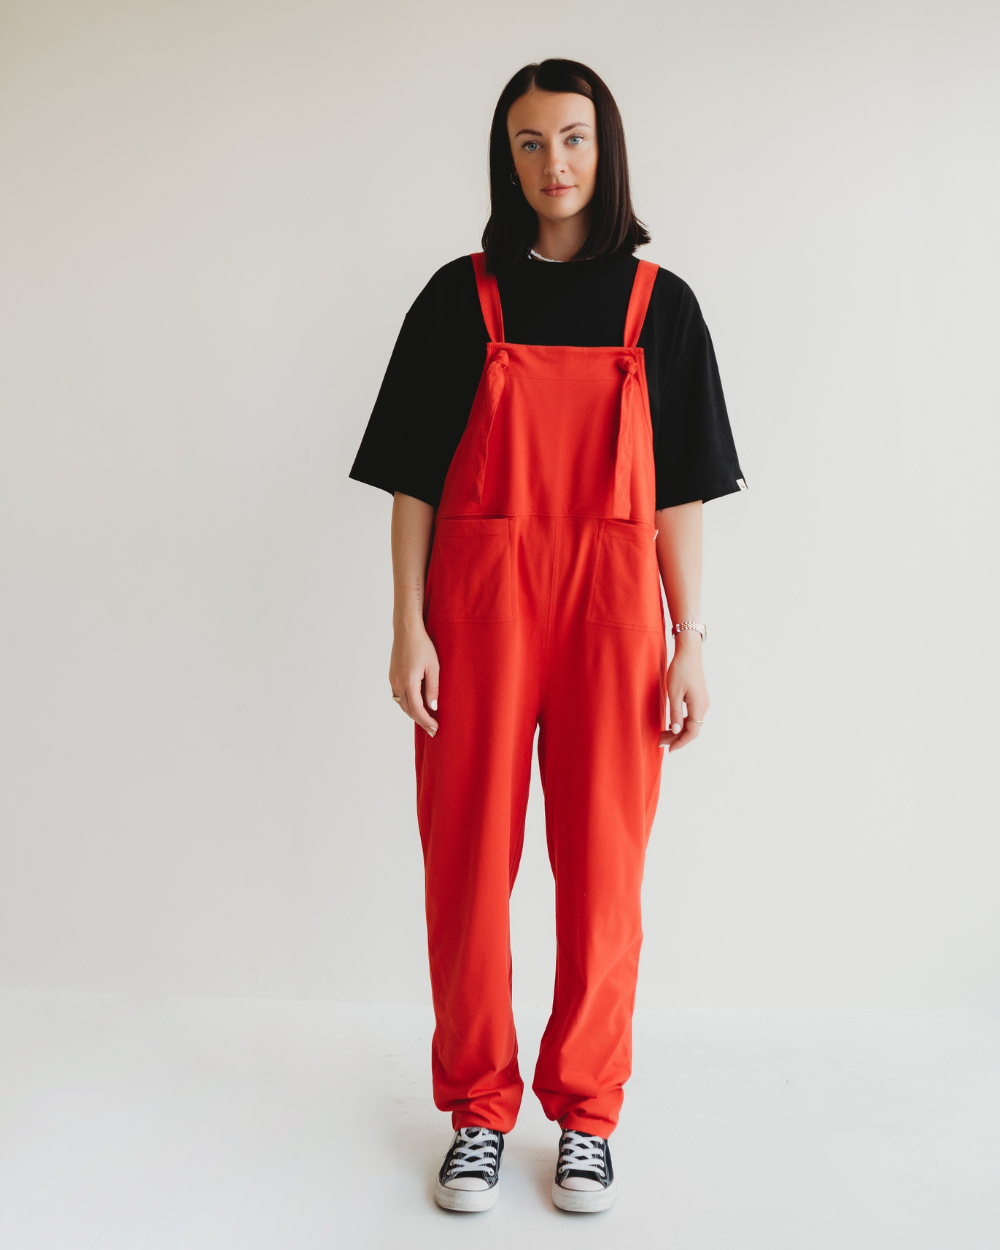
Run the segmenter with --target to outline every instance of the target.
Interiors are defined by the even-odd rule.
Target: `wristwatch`
[[[676,636],[681,632],[690,630],[699,633],[703,642],[707,641],[707,628],[703,623],[694,621],[687,620],[673,624],[671,633]]]

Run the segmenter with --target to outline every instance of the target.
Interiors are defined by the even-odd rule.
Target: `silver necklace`
[[[529,248],[529,256],[537,260],[549,263],[563,263],[563,262],[543,256],[537,252],[534,248]]]

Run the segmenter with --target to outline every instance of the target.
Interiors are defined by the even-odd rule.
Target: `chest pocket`
[[[598,540],[587,618],[588,623],[640,630],[663,630],[665,626],[655,545],[656,531],[648,524],[609,520],[604,520]]]
[[[438,521],[435,528],[427,585],[427,620],[490,621],[511,621],[515,617],[512,569],[512,541],[509,518],[446,518]]]

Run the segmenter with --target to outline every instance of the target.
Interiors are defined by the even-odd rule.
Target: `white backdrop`
[[[707,506],[706,655],[713,707],[700,744],[669,759],[648,861],[640,1000],[644,1005],[1000,1007],[996,754],[997,168],[998,10],[978,0],[706,3],[349,3],[344,0],[24,0],[4,5],[1,112],[3,333],[0,979],[5,985],[410,1001],[428,997],[410,729],[388,698],[390,497],[346,479],[404,311],[437,266],[476,247],[486,212],[485,143],[500,87],[523,62],[557,54],[591,62],[614,90],[626,121],[637,208],[654,235],[646,254],[692,284],[714,335],[749,492]],[[536,800],[513,904],[516,999],[544,1004],[552,977],[551,890]]]

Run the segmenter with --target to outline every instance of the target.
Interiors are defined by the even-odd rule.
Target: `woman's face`
[[[585,210],[594,195],[598,157],[595,108],[592,101],[579,94],[549,92],[533,89],[516,100],[508,113],[507,126],[515,170],[525,197],[540,218],[566,220]]]

